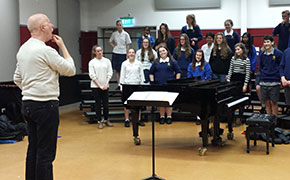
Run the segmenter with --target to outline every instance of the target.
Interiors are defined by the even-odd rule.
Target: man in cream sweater
[[[23,99],[22,108],[22,112],[28,124],[28,128],[29,134],[28,139],[29,143],[27,152],[26,163],[26,180],[53,180],[53,168],[52,163],[55,159],[56,151],[57,137],[59,121],[58,105],[59,87],[59,74],[70,76],[75,75],[75,67],[74,62],[67,49],[61,37],[53,34],[53,25],[45,14],[35,14],[30,16],[27,23],[28,28],[31,34],[31,38],[21,46],[17,54],[17,63],[14,75],[14,82],[22,91]],[[50,40],[54,41],[62,52],[64,57],[60,56],[56,50],[50,47],[44,43]]]

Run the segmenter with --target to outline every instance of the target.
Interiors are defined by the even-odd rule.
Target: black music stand
[[[163,107],[167,107],[172,106],[173,103],[177,97],[179,93],[162,91],[141,91],[139,92],[134,92],[127,100],[127,105],[130,106],[148,106],[148,105],[152,106]],[[155,128],[154,123],[155,125],[155,121],[153,118],[152,123],[152,176],[148,177],[142,180],[166,180],[158,176],[155,173]]]

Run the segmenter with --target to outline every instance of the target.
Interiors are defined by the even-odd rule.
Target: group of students
[[[144,35],[138,39],[139,50],[129,49],[129,45],[131,41],[129,34],[123,30],[122,22],[119,19],[116,23],[117,31],[112,34],[109,43],[113,47],[112,62],[103,56],[101,46],[94,46],[92,49],[92,59],[89,63],[89,75],[92,80],[91,84],[96,102],[96,109],[99,128],[103,128],[104,124],[108,126],[113,126],[108,119],[108,91],[109,81],[112,76],[112,66],[116,73],[116,77],[122,92],[122,84],[165,84],[168,80],[184,78],[198,77],[202,80],[207,81],[213,79],[218,79],[222,82],[238,81],[242,83],[241,92],[244,93],[252,88],[251,79],[255,78],[255,74],[257,62],[257,55],[255,47],[252,42],[251,34],[247,32],[243,34],[240,41],[240,36],[232,30],[233,22],[229,19],[224,22],[225,31],[214,34],[210,32],[206,34],[207,43],[199,49],[198,43],[202,38],[201,30],[196,23],[195,16],[191,14],[186,17],[187,26],[182,27],[177,47],[175,47],[175,41],[173,36],[171,35],[167,24],[163,23],[159,26],[158,37],[156,40],[150,35],[150,30],[147,26],[144,30]],[[264,44],[260,56],[259,67],[258,74],[256,78],[256,85],[260,99],[266,106],[267,113],[277,115],[281,80],[285,90],[285,96],[290,97],[290,90],[287,90],[290,85],[290,75],[287,71],[290,67],[287,61],[290,56],[290,50],[285,50],[284,55],[282,51],[274,48],[274,40],[272,35],[266,35],[263,40]],[[285,41],[285,31],[280,31],[279,28],[284,30],[286,25],[288,28],[288,39],[290,34],[289,23],[289,11],[282,12],[283,25],[279,25],[273,30],[273,34],[279,34],[284,37],[281,41]],[[159,107],[160,113],[160,124],[172,124],[172,107]],[[125,127],[129,127],[129,111],[125,108]],[[104,118],[102,121],[101,112],[101,105],[103,102],[103,110]],[[144,126],[139,112],[139,125]],[[128,97],[122,96],[123,103]],[[286,12],[288,18],[283,18]]]

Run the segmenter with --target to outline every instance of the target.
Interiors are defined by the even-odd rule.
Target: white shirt
[[[23,44],[20,48],[17,54],[17,63],[16,68],[13,79],[15,83],[22,91],[22,100],[46,101],[53,100],[58,100],[59,92],[59,74],[67,76],[71,76],[75,75],[76,71],[73,59],[71,57],[66,59],[59,55],[57,51],[51,47],[46,45],[44,42],[34,38],[31,38]]]
[[[117,44],[113,49],[113,53],[122,54],[127,54],[126,45],[131,44],[131,40],[129,34],[125,31],[123,29],[121,33],[120,33],[117,31],[113,32],[111,36],[109,41],[112,42],[116,43]]]
[[[201,48],[201,49],[204,53],[205,58],[204,56],[204,58],[206,62],[209,62],[210,57],[212,49],[213,49],[214,45],[214,44],[213,42],[209,48],[208,45],[209,44],[204,44]]]
[[[93,81],[96,80],[97,80],[100,85],[103,86],[106,84],[107,80],[107,79],[111,79],[113,73],[112,68],[111,61],[108,59],[104,57],[100,58],[102,59],[93,58],[95,59],[90,60],[89,65],[89,75],[92,81],[91,82],[90,87],[93,88],[99,88],[95,82]]]
[[[132,63],[131,64],[128,58],[127,60],[123,62],[121,66],[120,79],[120,84],[144,84],[145,78],[144,79],[144,74],[141,62],[136,60]]]
[[[150,70],[152,63],[153,62],[150,62],[148,54],[148,53],[147,49],[144,53],[144,60],[142,61],[141,53],[142,49],[139,49],[136,53],[136,60],[140,61],[142,64],[143,70]],[[158,58],[157,52],[153,49],[152,49],[154,57],[154,60]]]
[[[232,36],[234,32],[232,29],[229,33],[225,30],[224,33],[225,36],[229,35]]]
[[[159,62],[162,63],[168,63],[169,61],[169,57],[168,57],[165,59],[160,58]]]

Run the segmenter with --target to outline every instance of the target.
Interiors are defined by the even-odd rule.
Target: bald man
[[[75,67],[74,62],[67,49],[61,37],[53,34],[53,25],[45,14],[35,14],[28,18],[27,25],[32,37],[21,46],[17,54],[17,60],[16,69],[14,75],[14,82],[22,91],[22,112],[28,124],[28,129],[29,133],[28,138],[28,145],[26,161],[26,180],[53,180],[53,168],[52,164],[55,158],[56,152],[58,126],[59,124],[58,102],[59,90],[59,83],[58,79],[60,74],[67,76],[71,76],[75,75]],[[46,45],[45,42],[50,41],[51,40],[56,43],[62,52],[64,57],[60,56],[56,50]]]

